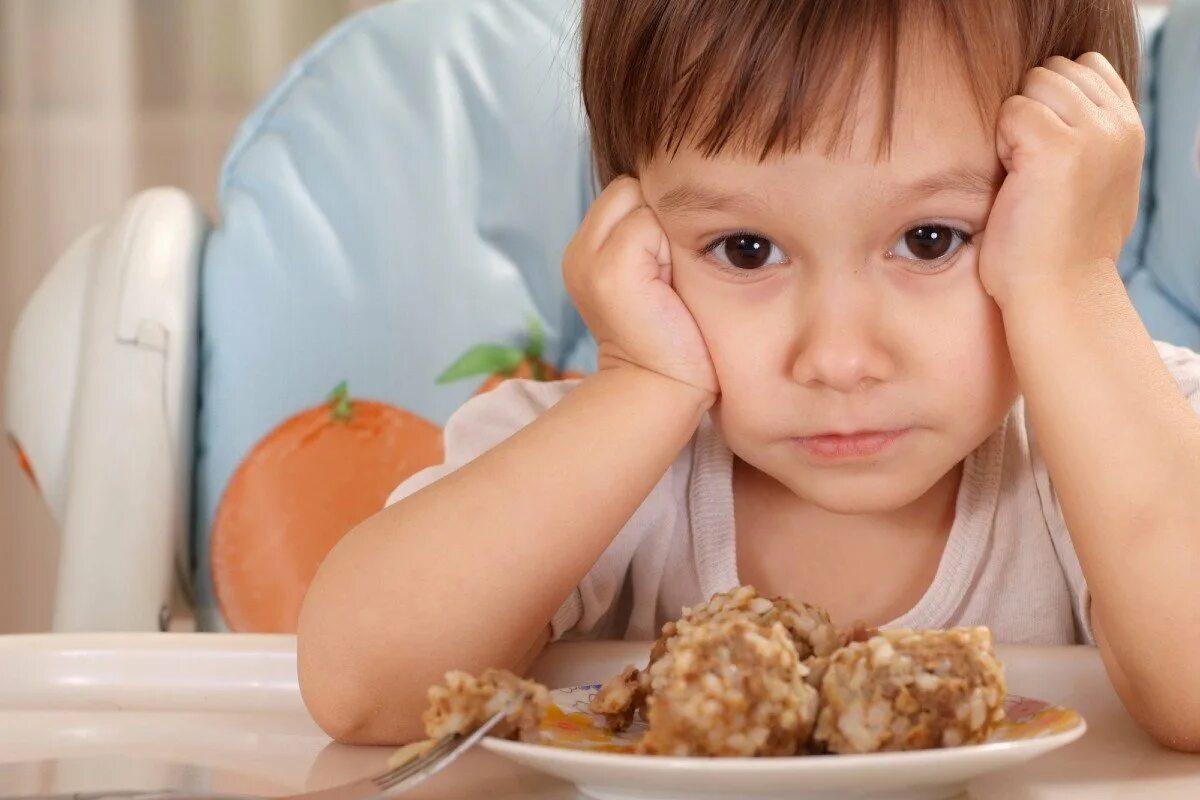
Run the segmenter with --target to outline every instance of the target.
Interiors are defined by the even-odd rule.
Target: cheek
[[[777,298],[772,300],[770,287],[761,292],[757,286],[730,286],[725,280],[702,277],[696,280],[686,281],[676,289],[694,318],[707,346],[725,401],[732,401],[743,396],[762,397],[767,383],[785,374],[786,353],[790,336],[790,322],[780,317]]]
[[[761,322],[745,316],[737,304],[722,300],[718,297],[708,297],[694,305],[693,314],[705,340],[724,396],[729,397],[740,394],[745,386],[759,382],[759,375],[769,362],[765,349],[769,348],[771,341],[762,328]]]
[[[959,294],[948,307],[954,308],[956,313],[941,317],[936,330],[930,331],[936,344],[929,355],[948,408],[970,408],[978,413],[962,416],[963,422],[973,421],[979,424],[987,425],[1010,406],[1016,395],[1014,372],[999,309],[975,280],[973,286]]]
[[[711,271],[716,269],[699,262],[694,255],[672,246],[673,287],[691,314],[705,340],[723,389],[725,384],[745,370],[753,368],[771,338],[764,328],[760,305],[755,299],[753,287],[730,286],[730,280]]]

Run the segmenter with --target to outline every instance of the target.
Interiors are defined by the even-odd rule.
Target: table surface
[[[348,747],[331,742],[305,714],[295,683],[293,637],[149,634],[0,637],[0,796],[118,788],[164,788],[272,795],[324,789],[380,770],[392,748]],[[976,781],[964,797],[979,800],[1098,798],[1200,798],[1200,758],[1161,749],[1136,726],[1113,694],[1096,651],[1089,648],[1001,647],[1011,692],[1053,701],[1080,710],[1090,725],[1081,741],[1027,764]],[[515,765],[478,749],[409,795],[416,798],[567,800],[578,796],[570,785]],[[552,686],[591,683],[645,658],[648,644],[602,642],[552,645],[535,668],[534,676]]]

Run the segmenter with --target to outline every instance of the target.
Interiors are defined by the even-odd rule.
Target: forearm
[[[1130,708],[1149,728],[1178,729],[1177,721],[1163,717],[1187,714],[1200,719],[1200,690],[1185,691],[1179,676],[1200,668],[1200,639],[1186,632],[1200,631],[1200,610],[1195,589],[1200,564],[1200,422],[1170,377],[1111,265],[1086,286],[1064,287],[1013,303],[1004,313],[1006,331],[1034,433],[1041,447],[1092,595],[1092,614],[1106,658],[1125,678],[1115,682]]]
[[[692,435],[711,400],[693,388],[641,369],[608,369],[590,377],[538,419],[501,444],[432,485],[373,516],[348,534],[323,563],[305,600],[299,625],[301,679],[306,701],[324,725],[355,741],[397,741],[417,735],[416,717],[424,701],[424,690],[448,669],[478,670],[488,666],[518,668],[535,651],[553,614],[639,506]]]

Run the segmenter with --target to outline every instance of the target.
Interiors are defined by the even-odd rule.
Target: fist
[[[714,367],[698,325],[673,287],[669,243],[651,208],[646,203],[638,180],[623,175],[610,183],[592,205],[564,255],[563,271],[566,287],[599,347],[599,368],[638,367],[681,382],[716,397],[719,390]]]
[[[1001,107],[996,130],[997,153],[1007,172],[992,208],[980,246],[979,267],[981,283],[1002,308],[1031,292],[1080,285],[1098,270],[1114,270],[1121,249],[1136,221],[1145,135],[1131,94],[1111,64],[1099,53],[1086,53],[1074,61],[1056,56],[1026,73],[1021,93],[1007,99]]]

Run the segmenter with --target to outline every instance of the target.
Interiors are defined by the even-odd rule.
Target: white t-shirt
[[[1043,644],[1093,643],[1087,587],[1046,468],[1027,423],[1023,399],[1019,398],[999,428],[965,459],[952,527],[933,582],[915,606],[885,627],[941,628],[964,625],[988,625],[999,642]],[[654,639],[663,623],[680,615],[682,609],[738,585],[732,480],[732,455],[707,415],[694,436],[551,621],[553,637]],[[491,448],[540,415],[580,383],[509,380],[491,392],[468,400],[445,426],[445,463],[416,473],[392,492],[390,504],[428,485]],[[1200,413],[1200,353],[1156,342],[1164,362],[1193,407]]]

